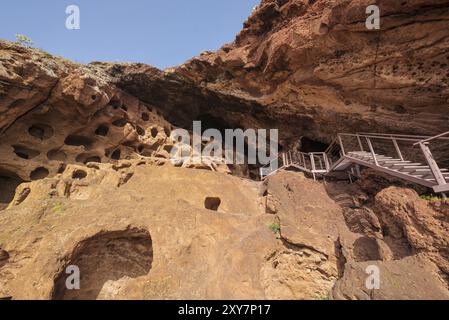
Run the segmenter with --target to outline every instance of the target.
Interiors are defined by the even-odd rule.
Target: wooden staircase
[[[312,174],[315,179],[317,175],[325,176],[335,172],[351,170],[357,175],[361,166],[371,168],[398,178],[431,188],[438,193],[443,193],[449,191],[449,169],[440,168],[430,149],[430,143],[449,143],[448,132],[434,137],[384,134],[338,134],[337,139],[325,152],[306,153],[297,151],[291,151],[280,154],[278,158],[267,166],[261,168],[260,174],[263,179],[281,170],[293,168]],[[383,149],[385,153],[375,152],[376,144],[378,148]],[[395,155],[386,155],[392,151]],[[378,144],[379,140],[383,143]]]

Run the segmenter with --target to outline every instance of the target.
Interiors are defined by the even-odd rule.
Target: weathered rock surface
[[[376,197],[376,209],[386,234],[398,242],[405,239],[414,251],[427,256],[438,265],[442,272],[449,276],[449,257],[448,253],[449,245],[449,209],[447,201],[430,202],[419,198],[415,191],[408,189],[404,189],[395,187],[391,187],[380,192]]]
[[[339,207],[333,205],[330,199],[312,212],[308,203],[277,207],[277,216],[265,212],[265,201],[262,183],[205,171],[176,168],[129,161],[117,166],[103,164],[86,167],[68,166],[64,174],[23,185],[31,191],[26,198],[16,202],[0,215],[0,246],[4,257],[0,271],[0,296],[10,296],[16,299],[108,298],[163,299],[264,299],[316,299],[328,295],[338,275],[335,245],[341,232],[336,228],[328,235],[323,228],[332,225],[344,228]],[[314,193],[326,197],[325,190],[320,184],[308,181],[300,173],[288,177],[292,189],[288,193],[295,197],[302,188],[314,186]],[[81,273],[81,291],[65,291],[65,268],[70,265],[79,265]],[[271,197],[282,198],[285,191],[282,187],[284,176],[273,177],[266,188]],[[309,219],[313,217],[304,229],[288,229],[294,219]],[[219,199],[218,208],[207,209],[207,198]],[[281,236],[269,228],[280,220]],[[307,230],[312,232],[309,237],[301,234]],[[124,182],[122,178],[131,174],[131,178]]]
[[[337,131],[390,132],[431,135],[449,130],[448,112],[449,102],[449,39],[448,34],[449,0],[408,0],[400,2],[385,0],[375,2],[381,9],[381,31],[370,31],[365,27],[366,9],[372,2],[364,0],[319,0],[315,1],[297,0],[264,0],[245,23],[244,28],[233,43],[225,45],[217,53],[206,52],[183,65],[163,72],[141,65],[114,65],[106,68],[118,81],[118,86],[147,102],[163,106],[163,112],[174,121],[191,124],[191,119],[203,118],[244,128],[256,126],[260,127],[279,128],[284,146],[294,142],[301,135],[313,140],[330,143]]]
[[[382,190],[372,199],[361,190],[358,185],[346,186],[342,184],[328,186],[331,197],[342,206],[345,219],[351,231],[356,232],[361,236],[353,244],[353,257],[347,260],[342,277],[337,281],[332,291],[332,298],[337,299],[449,299],[448,282],[448,258],[446,251],[448,247],[447,243],[449,239],[447,230],[449,226],[447,218],[449,213],[447,201],[437,201],[431,202],[421,199],[415,191],[401,187],[391,187]],[[372,273],[373,267],[378,268],[380,279],[380,285],[379,289],[366,288],[367,274]],[[368,183],[361,182],[364,190],[372,181]]]
[[[395,132],[430,135],[449,130],[449,67],[449,0],[377,1],[382,13],[381,31],[367,31],[364,25],[368,0],[262,0],[234,42],[213,53],[207,52],[178,67],[162,71],[143,64],[93,63],[85,66],[1,40],[0,46],[0,299],[426,299],[449,299],[448,202],[427,202],[401,184],[365,171],[361,183],[332,182],[326,186],[306,179],[301,173],[282,172],[263,183],[228,175],[256,178],[248,166],[220,167],[215,163],[193,164],[187,161],[176,168],[168,161],[172,143],[168,138],[170,130],[179,127],[190,129],[193,120],[202,120],[204,128],[279,128],[281,148],[298,144],[298,137],[305,136],[313,143],[329,143],[337,131]],[[65,287],[66,267],[73,265],[80,267],[82,290],[69,292]],[[367,267],[375,265],[381,272],[380,290],[366,289]]]
[[[358,262],[348,263],[345,267],[345,273],[343,278],[339,280],[333,289],[332,296],[337,299],[362,300],[395,300],[399,299],[406,300],[445,300],[449,299],[449,294],[447,288],[447,284],[440,280],[438,274],[439,270],[428,260],[417,255],[396,261],[382,261]],[[380,280],[381,278],[379,289],[368,290],[366,285],[367,277],[367,269],[371,266],[376,266],[379,270]]]

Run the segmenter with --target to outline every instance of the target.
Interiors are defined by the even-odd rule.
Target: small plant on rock
[[[17,43],[24,46],[31,47],[33,45],[33,41],[28,37],[22,34],[17,34],[15,35],[16,39],[16,43]]]
[[[273,223],[269,225],[269,229],[274,233],[276,234],[276,235],[280,233],[281,229],[281,227],[279,223]]]
[[[54,57],[53,55],[47,52],[42,50],[42,53],[44,57],[49,59],[53,59]]]
[[[315,300],[330,300],[329,294],[317,293],[314,299]]]
[[[65,210],[64,206],[61,202],[57,202],[53,207],[53,212],[57,214],[60,214],[64,212]]]
[[[422,195],[420,198],[427,201],[433,202],[438,201],[442,201],[447,200],[443,197],[434,196],[428,195]]]

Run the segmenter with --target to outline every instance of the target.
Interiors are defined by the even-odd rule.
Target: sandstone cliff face
[[[168,137],[173,126],[165,120],[155,108],[122,91],[114,86],[109,76],[100,69],[93,66],[82,66],[44,53],[36,49],[29,50],[10,43],[0,42],[0,95],[0,183],[1,187],[0,206],[5,207],[11,200],[14,195],[14,190],[20,182],[36,180],[53,176],[64,171],[67,164],[77,164],[113,162],[123,159],[148,158],[168,159],[172,144]]]
[[[279,128],[281,148],[292,146],[302,135],[316,142],[329,143],[338,131],[398,132],[428,135],[448,130],[449,0],[376,1],[383,14],[381,31],[365,30],[366,8],[372,2],[363,0],[263,0],[235,40],[215,53],[207,52],[178,67],[162,71],[143,64],[94,63],[82,65],[0,40],[0,298],[77,299],[250,299],[387,299],[448,298],[448,202],[427,203],[415,191],[398,188],[383,189],[397,182],[366,176],[358,185],[335,181],[325,186],[292,172],[282,172],[263,183],[230,175],[255,178],[246,166],[229,168],[210,163],[197,166],[185,162],[181,166],[218,172],[174,168],[168,157],[173,144],[168,137],[172,129],[179,127],[190,129],[193,120],[201,120],[204,128]],[[85,286],[78,293],[64,290],[65,267],[79,264]],[[368,290],[365,285],[367,266],[379,266],[384,282],[380,290]]]
[[[412,192],[401,189],[385,190],[376,197],[376,208],[372,220],[373,232],[352,232],[353,226],[343,205],[329,197],[323,184],[311,180],[298,173],[284,172],[270,178],[265,182],[256,182],[215,172],[174,168],[170,165],[138,160],[122,160],[115,164],[68,165],[63,174],[21,185],[8,209],[0,213],[0,298],[5,299],[402,299],[449,299],[444,275],[447,274],[447,202],[433,207]],[[66,290],[66,271],[69,266],[79,266],[81,274],[81,290]],[[366,288],[367,269],[370,265],[380,268],[382,283],[379,291]]]
[[[296,196],[303,186],[314,186],[314,194],[320,193],[327,201],[322,205],[297,203],[294,207],[285,202],[274,210],[279,214],[265,213],[266,194],[281,200],[285,191],[282,176],[277,177],[266,186],[261,182],[254,182],[218,173],[154,165],[137,161],[121,161],[121,167],[108,165],[68,166],[65,173],[56,177],[23,185],[22,189],[28,188],[28,194],[16,199],[9,209],[0,214],[0,246],[4,256],[9,258],[0,266],[0,296],[18,299],[243,299],[251,298],[258,299],[314,299],[327,296],[338,275],[336,254],[334,244],[346,231],[339,207],[331,202],[322,186],[306,179],[300,174],[288,176],[291,194]],[[65,270],[68,265],[78,265],[81,270],[82,291],[65,290]],[[329,227],[330,234],[323,237],[305,233],[309,229],[324,232]],[[296,228],[294,221],[298,218],[305,221],[311,219],[307,226]],[[282,235],[270,225],[281,224]],[[212,208],[208,199],[219,199]],[[322,211],[328,203],[332,205]]]
[[[330,142],[337,131],[392,132],[431,135],[449,130],[448,112],[449,102],[449,44],[447,26],[449,18],[449,2],[445,0],[375,1],[381,10],[381,31],[370,31],[365,28],[366,8],[374,1],[362,0],[319,0],[315,1],[297,0],[264,0],[247,21],[235,42],[225,45],[216,53],[207,52],[179,67],[160,72],[140,65],[128,65],[117,67],[113,72],[119,79],[119,86],[146,101],[162,105],[174,120],[214,116],[233,126],[246,127],[255,126],[279,128],[285,144],[301,135],[317,141]],[[182,89],[175,98],[170,88],[174,86]],[[147,88],[160,89],[158,94]],[[181,102],[187,97],[188,101],[185,105]]]

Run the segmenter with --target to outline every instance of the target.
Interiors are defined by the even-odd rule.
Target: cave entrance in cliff
[[[222,135],[224,139],[226,129],[235,129],[234,126],[224,120],[224,119],[216,117],[213,116],[208,114],[203,114],[205,115],[200,115],[197,119],[197,121],[201,121],[202,133],[201,131],[202,135],[206,130],[210,129],[214,129],[219,130]]]
[[[79,243],[67,259],[68,261],[61,272],[55,278],[52,296],[52,300],[93,300],[97,299],[102,291],[108,297],[114,282],[125,278],[130,278],[135,279],[147,275],[151,270],[153,259],[153,253],[152,240],[150,234],[147,230],[134,228],[120,231],[102,232]],[[65,272],[69,266],[75,266],[79,268],[80,282],[80,290],[69,290],[66,285],[66,281],[70,275]]]
[[[0,169],[0,210],[5,209],[14,198],[16,189],[20,184],[24,182],[19,176],[12,172],[5,170]]]
[[[314,152],[323,152],[330,146],[327,144],[323,143],[319,141],[313,140],[307,137],[302,137],[300,140],[300,151],[307,153]]]

